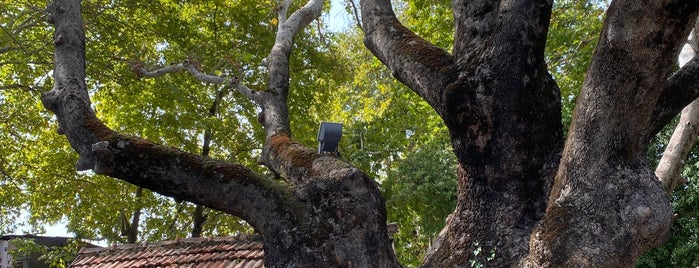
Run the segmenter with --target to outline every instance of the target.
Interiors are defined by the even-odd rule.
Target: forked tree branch
[[[277,12],[278,20],[278,32],[282,32],[283,31],[283,27],[287,20],[287,16],[289,8],[293,2],[293,0],[283,0],[285,1],[281,2]]]
[[[268,177],[258,174],[243,166],[211,159],[162,146],[140,138],[126,136],[115,132],[104,125],[96,116],[92,109],[85,81],[85,62],[84,35],[79,0],[57,0],[49,6],[56,29],[54,40],[55,45],[54,88],[42,96],[42,102],[46,108],[56,114],[60,133],[65,134],[72,147],[79,153],[78,170],[93,169],[96,173],[115,177],[162,194],[204,205],[239,216],[247,221],[263,233],[278,234],[285,228],[298,225],[298,221],[304,219],[306,211],[300,207],[291,190]]]
[[[247,98],[256,102],[260,102],[262,98],[262,95],[252,90],[242,83],[238,77],[225,77],[206,74],[200,71],[193,65],[187,62],[172,65],[155,70],[149,71],[139,65],[134,65],[132,68],[137,76],[151,78],[161,77],[165,75],[182,71],[186,71],[192,75],[201,82],[215,84],[220,84],[234,88]]]
[[[290,137],[291,132],[287,100],[289,89],[289,57],[291,53],[293,41],[297,34],[312,21],[319,17],[321,13],[323,4],[323,0],[310,0],[302,7],[291,14],[287,19],[285,10],[292,1],[284,1],[283,5],[279,11],[279,25],[274,44],[269,54],[266,58],[266,65],[269,69],[267,90],[261,104],[262,112],[260,117],[260,121],[264,126],[266,134],[266,140],[277,134],[284,134]]]
[[[684,166],[684,161],[696,142],[699,131],[699,100],[695,100],[684,108],[680,114],[679,122],[675,128],[662,156],[655,170],[655,174],[658,178],[669,195],[671,195],[678,184],[686,184],[686,180],[680,175]],[[679,61],[680,67],[684,67],[687,63],[686,58],[691,56],[693,59],[699,49],[699,39],[697,39],[699,22],[698,20],[688,39],[679,56]]]

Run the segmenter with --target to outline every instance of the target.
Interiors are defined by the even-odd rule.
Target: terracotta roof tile
[[[81,268],[85,267],[96,268],[121,268],[125,267],[136,268],[172,268],[176,267],[195,268],[248,268],[257,268],[264,267],[264,254],[262,242],[249,240],[239,237],[222,237],[220,238],[201,238],[179,239],[172,241],[121,245],[104,248],[83,248],[69,267],[74,268]]]

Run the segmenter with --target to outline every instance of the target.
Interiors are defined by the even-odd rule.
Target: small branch
[[[364,31],[364,29],[361,24],[360,11],[359,13],[358,9],[355,2],[354,4],[354,0],[349,0],[345,1],[348,2],[350,7],[351,7],[353,12],[352,12],[354,16],[356,25],[363,33]]]
[[[15,44],[20,45],[18,48],[26,53],[28,52],[19,44],[21,44],[14,36],[11,32],[1,25],[0,24],[0,29],[1,29],[12,39]]]
[[[0,54],[1,54],[14,50],[18,50],[21,48],[17,47],[13,47],[9,46],[7,47],[0,47]]]
[[[37,91],[32,88],[32,87],[24,85],[18,84],[13,84],[9,85],[4,85],[0,86],[0,91],[5,90],[22,89],[30,92]]]
[[[19,191],[17,192],[21,192],[23,191],[21,187],[15,182],[15,178],[10,174],[7,172],[4,166],[4,162],[5,162],[1,155],[0,156],[0,175],[3,175],[1,176],[5,178],[2,180],[8,182],[14,186],[15,190]]]
[[[40,65],[48,65],[52,64],[50,62],[40,61],[32,62],[34,61],[6,61],[4,62],[0,62],[0,66],[11,65],[27,65],[31,64]]]
[[[283,27],[287,20],[287,16],[288,10],[291,5],[293,2],[293,0],[285,0],[278,9],[278,33],[283,31]]]
[[[101,141],[91,145],[96,159],[92,168],[95,173],[118,178],[140,187],[146,188],[158,193],[223,211],[245,219],[257,228],[265,229],[265,223],[277,218],[286,218],[285,225],[305,217],[303,210],[298,207],[297,201],[288,188],[241,165],[233,164],[196,155],[165,147],[139,138],[123,136],[112,131],[98,121],[85,123],[86,128],[100,134]]]
[[[239,77],[224,77],[206,74],[198,70],[194,65],[184,62],[185,63],[176,64],[151,71],[149,71],[137,64],[132,67],[132,69],[138,77],[157,78],[165,75],[182,71],[187,71],[197,79],[204,83],[219,84],[225,85],[235,89],[249,99],[257,102],[261,101],[262,96],[241,83]]]

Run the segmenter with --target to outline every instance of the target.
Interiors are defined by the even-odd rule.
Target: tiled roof
[[[173,267],[194,268],[253,268],[264,267],[264,255],[262,242],[246,240],[239,237],[223,237],[221,238],[193,238],[147,244],[148,243],[122,245],[105,248],[83,248],[69,267],[74,268],[88,267],[93,268],[118,268],[122,267],[139,268],[169,268]]]

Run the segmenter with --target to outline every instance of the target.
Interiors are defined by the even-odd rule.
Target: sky
[[[327,19],[330,29],[335,31],[339,31],[349,28],[347,27],[352,27],[353,22],[349,14],[345,11],[344,6],[344,0],[331,0],[331,9],[328,15]]]
[[[336,31],[341,31],[353,26],[351,25],[355,22],[353,22],[349,14],[347,14],[344,8],[344,0],[331,0],[331,8],[330,13],[326,15],[325,19],[328,23],[331,30]],[[53,236],[72,237],[72,235],[68,233],[66,226],[66,222],[63,221],[56,224],[46,227],[46,232],[40,235]],[[97,242],[98,245],[105,246],[104,243]],[[23,230],[19,230],[18,233],[22,233]]]

